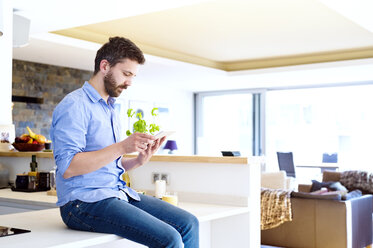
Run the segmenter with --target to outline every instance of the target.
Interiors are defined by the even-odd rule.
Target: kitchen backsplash
[[[29,126],[34,132],[39,133],[50,139],[49,132],[52,119],[52,114],[55,107],[62,99],[68,93],[82,86],[83,83],[91,77],[92,72],[64,67],[17,60],[13,60],[13,72],[12,95],[43,99],[43,103],[14,102],[13,111],[13,120],[16,130],[16,137],[26,132],[25,126]]]

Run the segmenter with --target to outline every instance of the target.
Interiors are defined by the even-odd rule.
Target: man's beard
[[[111,97],[119,97],[121,93],[120,88],[125,89],[128,87],[124,85],[118,87],[113,77],[111,72],[107,72],[109,73],[104,77],[104,86],[106,91],[109,95]]]

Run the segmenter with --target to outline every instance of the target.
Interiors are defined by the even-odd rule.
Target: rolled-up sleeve
[[[73,97],[66,98],[58,105],[54,111],[50,133],[53,145],[54,156],[57,167],[57,171],[62,177],[73,158],[77,153],[85,151],[86,143],[86,134],[87,136],[89,113],[88,114],[81,102]]]

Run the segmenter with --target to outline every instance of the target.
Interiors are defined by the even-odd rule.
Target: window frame
[[[265,93],[268,89],[246,89],[242,90],[241,89],[237,90],[211,91],[202,92],[198,92],[194,93],[194,154],[197,155],[198,147],[198,137],[202,137],[203,127],[203,112],[202,114],[203,106],[203,97],[216,96],[228,95],[237,94],[252,94],[253,113],[251,113],[253,116],[253,123],[252,138],[253,136],[252,145],[252,155],[257,156],[262,155],[265,150]]]

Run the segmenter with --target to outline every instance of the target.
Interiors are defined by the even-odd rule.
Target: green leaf
[[[130,117],[134,117],[132,116],[136,113],[135,112],[131,112],[134,110],[130,108],[130,109],[127,110],[127,116]]]
[[[153,116],[157,116],[158,114],[158,108],[153,108],[151,111],[151,115]]]
[[[140,112],[136,114],[136,112],[132,109],[128,109],[127,112],[127,116],[130,118],[134,118],[135,113],[136,115],[137,121],[133,123],[133,132],[145,133],[149,133],[148,132],[153,135],[155,132],[160,130],[160,127],[154,123],[152,123],[148,126],[145,120],[143,120],[142,113]],[[153,108],[151,111],[151,115],[153,116],[157,116],[158,114],[158,108]],[[127,129],[126,134],[128,136],[130,136],[132,134],[129,129],[128,131]]]
[[[150,127],[149,132],[153,135],[155,132],[160,130],[160,127],[158,125],[154,124],[150,124]]]
[[[149,130],[147,130],[146,121],[141,119],[135,122],[133,128],[134,126],[134,131],[136,132],[145,133]]]

